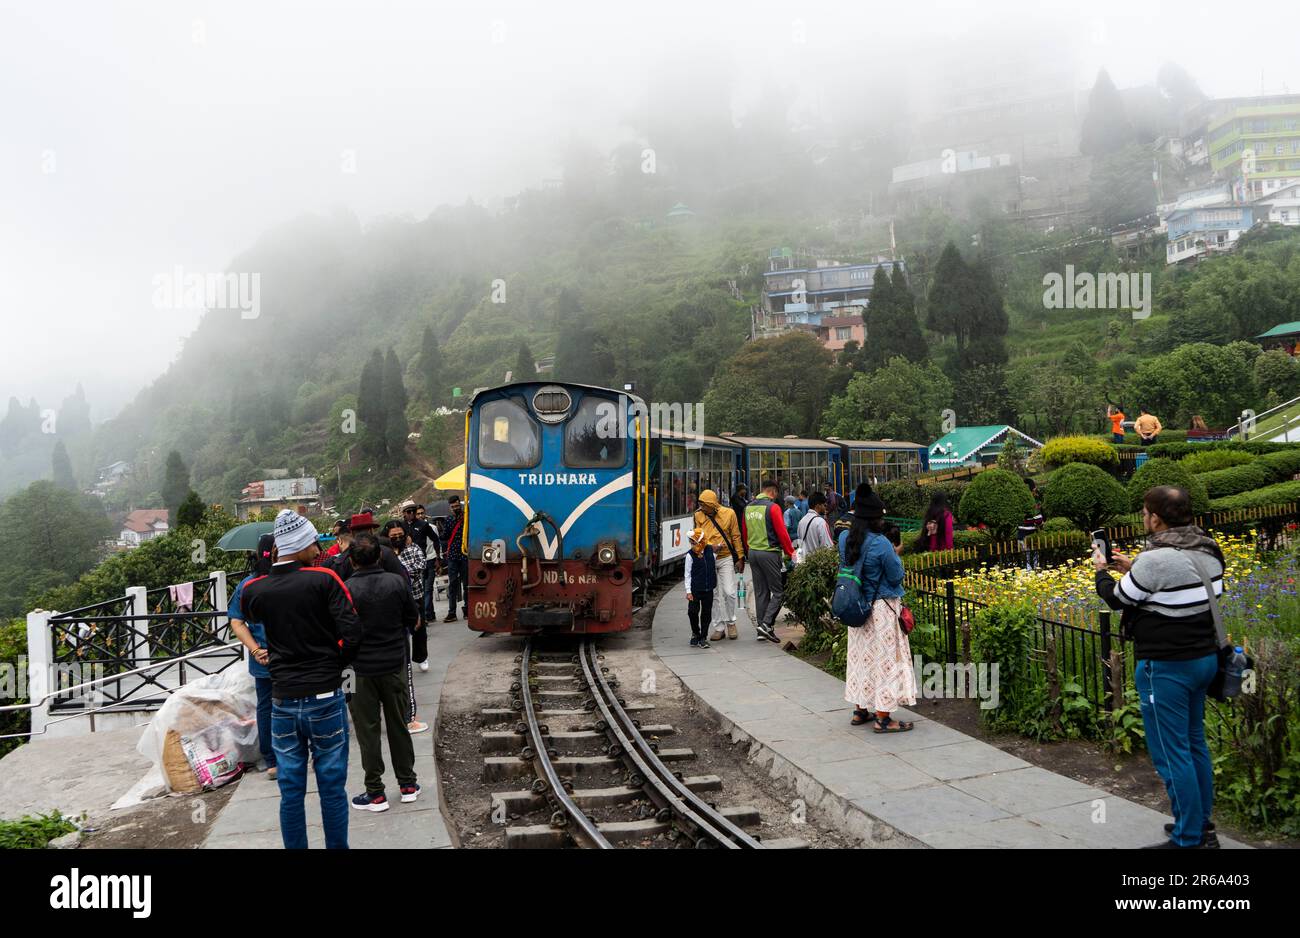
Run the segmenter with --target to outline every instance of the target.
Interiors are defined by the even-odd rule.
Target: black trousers
[[[417,781],[414,763],[414,745],[406,724],[409,707],[407,676],[402,670],[391,674],[379,676],[356,676],[356,688],[349,704],[365,775],[366,792],[373,795],[384,792],[384,766],[380,728],[381,715],[395,775],[400,786],[414,785]]]
[[[695,598],[688,601],[688,615],[693,635],[698,638],[706,638],[711,624],[714,594],[713,590],[706,592],[697,592],[692,594]]]
[[[464,614],[468,617],[468,558],[462,557],[448,563],[448,587],[449,609],[448,614],[454,616],[458,602],[462,605]]]
[[[412,648],[411,655],[411,660],[418,664],[428,659],[428,626],[426,621],[413,631],[411,644]]]

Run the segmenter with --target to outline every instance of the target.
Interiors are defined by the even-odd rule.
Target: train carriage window
[[[481,466],[492,468],[525,468],[535,466],[540,458],[540,440],[539,429],[522,404],[512,397],[487,402],[479,410],[478,462]]]
[[[578,468],[611,468],[623,466],[626,461],[626,433],[610,433],[609,418],[612,408],[618,408],[613,401],[589,395],[584,398],[565,427],[564,448],[564,463],[568,466]]]

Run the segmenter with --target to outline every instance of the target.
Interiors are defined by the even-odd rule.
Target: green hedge
[[[1227,511],[1268,506],[1300,501],[1300,481],[1288,481],[1232,496],[1211,501],[1211,509],[1217,511]]]
[[[1118,465],[1118,456],[1116,450],[1110,444],[1085,436],[1064,436],[1048,439],[1039,454],[1044,465],[1054,468],[1076,463],[1089,464],[1106,468],[1112,468]]]
[[[958,507],[957,516],[964,523],[971,525],[984,524],[995,537],[1010,538],[1026,517],[1032,514],[1035,507],[1034,500],[1024,480],[1016,474],[1000,469],[985,469],[971,481],[962,497]]]
[[[1252,462],[1256,457],[1250,453],[1239,450],[1221,449],[1216,449],[1203,452],[1190,454],[1179,460],[1183,467],[1195,474],[1206,473],[1242,465]]]
[[[1128,512],[1128,495],[1124,487],[1102,468],[1084,463],[1073,463],[1056,470],[1049,479],[1042,497],[1043,512],[1050,517],[1067,519],[1081,530],[1089,530],[1109,524],[1116,517]]]
[[[1254,441],[1242,442],[1233,440],[1229,441],[1197,442],[1193,443],[1182,442],[1160,443],[1145,448],[1151,457],[1164,457],[1178,459],[1193,454],[1216,450],[1240,451],[1256,455],[1262,455],[1283,451],[1300,449],[1300,443],[1293,443],[1262,441]]]
[[[1289,449],[1266,454],[1258,457],[1258,463],[1267,467],[1274,473],[1277,482],[1288,481],[1298,473],[1300,473],[1300,450]]]
[[[1256,462],[1199,474],[1197,478],[1206,486],[1208,496],[1213,499],[1226,497],[1264,487],[1278,481],[1271,470],[1263,464]]]
[[[875,490],[886,506],[887,512],[890,516],[922,519],[933,494],[936,490],[944,492],[954,513],[969,482],[965,481],[947,481],[919,486],[910,480],[899,480],[879,484]]]
[[[1128,484],[1128,490],[1131,504],[1136,511],[1141,508],[1146,491],[1155,486],[1176,486],[1188,492],[1194,513],[1203,513],[1209,506],[1209,497],[1206,486],[1199,477],[1192,474],[1182,467],[1180,463],[1168,458],[1156,458],[1149,460],[1134,473]]]

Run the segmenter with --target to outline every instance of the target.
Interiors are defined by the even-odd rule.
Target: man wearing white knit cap
[[[271,725],[280,792],[280,826],[285,849],[304,849],[308,846],[304,805],[307,758],[309,747],[319,790],[326,848],[347,849],[348,805],[347,789],[348,727],[342,673],[355,657],[364,632],[346,587],[332,570],[311,566],[319,554],[316,530],[308,519],[286,509],[277,515],[274,532],[277,557],[269,575],[251,580],[244,587],[243,606],[251,620],[264,623],[272,684]]]

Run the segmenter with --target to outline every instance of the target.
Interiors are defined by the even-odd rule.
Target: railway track
[[[700,795],[721,789],[720,778],[709,775],[687,776],[672,767],[695,759],[691,749],[660,747],[660,739],[673,736],[674,727],[639,720],[655,708],[645,703],[628,704],[618,693],[619,681],[609,675],[593,639],[561,654],[540,652],[530,639],[517,657],[509,707],[483,711],[486,724],[512,723],[510,730],[486,729],[481,733],[485,781],[492,783],[516,778],[527,782],[527,788],[492,793],[491,820],[504,826],[507,847],[578,847],[603,850],[628,845],[710,849],[752,849],[807,846],[800,841],[762,842],[744,829],[760,824],[758,810],[744,806],[719,809]],[[526,823],[536,817],[545,817],[544,823]]]

